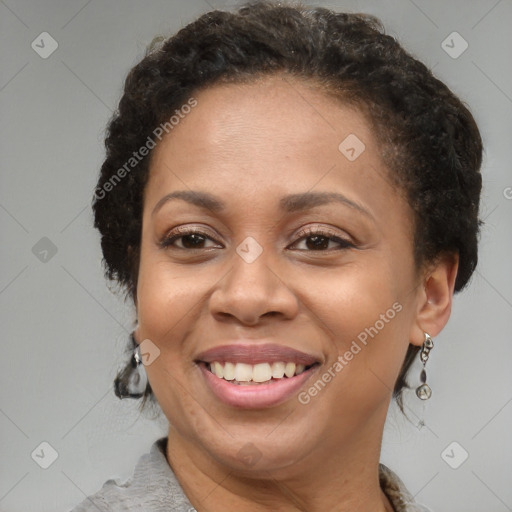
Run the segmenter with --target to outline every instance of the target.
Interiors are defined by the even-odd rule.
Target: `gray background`
[[[228,2],[210,0],[174,1],[0,0],[1,34],[1,166],[0,211],[2,262],[0,274],[0,301],[2,330],[0,440],[0,510],[5,511],[67,511],[110,478],[129,478],[137,460],[157,437],[166,433],[165,417],[156,422],[139,415],[135,401],[119,401],[112,392],[112,380],[123,359],[134,310],[108,289],[102,275],[99,238],[92,226],[90,202],[103,155],[104,127],[119,98],[124,77],[156,34],[169,34],[212,7],[230,6]],[[482,216],[486,223],[482,234],[479,266],[469,289],[455,298],[452,319],[437,340],[428,365],[429,379],[435,395],[424,405],[411,392],[405,399],[410,422],[391,408],[381,459],[399,474],[416,498],[438,512],[503,512],[512,510],[512,371],[512,286],[511,259],[512,175],[511,171],[512,87],[511,47],[512,4],[511,0],[450,1],[382,0],[341,1],[311,2],[343,10],[375,13],[391,32],[469,104],[482,131],[486,148]],[[58,49],[45,60],[30,45],[45,30],[58,42]],[[470,44],[457,59],[447,54],[441,43],[455,30]],[[37,447],[45,440],[59,455],[46,470],[37,465],[52,452]],[[453,51],[461,50],[461,40],[449,41]],[[456,469],[449,467],[461,462],[464,449],[470,457]],[[459,444],[449,449],[443,460],[442,453],[454,440]]]

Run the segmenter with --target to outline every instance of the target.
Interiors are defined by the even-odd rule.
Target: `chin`
[[[273,422],[272,425],[267,425],[259,429],[249,429],[240,427],[240,435],[234,435],[230,429],[228,434],[223,431],[216,442],[213,435],[203,440],[198,440],[197,444],[201,444],[214,460],[240,474],[255,478],[269,478],[269,472],[273,473],[292,467],[297,471],[297,464],[306,457],[308,453],[313,452],[315,447],[314,437],[310,428],[297,429],[292,433],[288,427],[284,427],[280,433],[278,423]]]

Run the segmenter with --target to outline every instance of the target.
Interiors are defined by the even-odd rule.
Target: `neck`
[[[319,448],[299,462],[288,467],[243,474],[238,470],[222,464],[209,455],[194,442],[183,436],[171,426],[169,430],[169,440],[167,446],[167,459],[187,496],[198,512],[219,512],[227,510],[236,510],[240,512],[296,512],[300,511],[317,512],[328,510],[339,512],[393,512],[393,508],[380,487],[378,468],[385,415],[378,421],[367,422],[374,425],[366,431],[357,433],[341,447],[328,446]]]

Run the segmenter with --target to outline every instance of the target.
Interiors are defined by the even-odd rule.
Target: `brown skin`
[[[378,466],[383,428],[394,385],[409,344],[422,345],[425,331],[435,338],[449,318],[458,258],[446,257],[424,269],[416,269],[412,254],[413,212],[395,186],[391,185],[372,131],[360,111],[341,104],[308,83],[277,75],[247,85],[219,85],[195,94],[198,104],[155,149],[144,199],[142,243],[136,302],[138,319],[137,340],[151,339],[160,349],[160,356],[146,369],[157,400],[170,423],[167,458],[190,500],[198,511],[345,511],[378,512],[393,510],[378,484]],[[346,352],[359,333],[376,322],[396,301],[404,308],[305,406],[294,396],[279,406],[256,410],[236,409],[218,401],[208,388],[194,360],[200,352],[244,336],[258,343],[270,341],[316,355],[323,362],[302,389],[307,389]],[[278,201],[284,195],[310,191],[339,192],[368,210],[368,215],[340,203],[330,203],[300,212],[282,213]],[[214,213],[179,199],[165,203],[153,216],[152,211],[163,196],[179,189],[208,191],[226,203],[226,211]],[[200,249],[181,249],[191,238],[175,240],[174,247],[160,248],[158,242],[178,226],[195,226],[208,236]],[[304,226],[325,228],[357,247],[341,248],[335,240],[318,250],[299,232]],[[366,150],[352,163],[338,149],[338,145],[352,132],[366,144]],[[249,235],[263,247],[263,253],[250,265],[236,253],[237,246]],[[250,467],[236,454],[250,442],[262,457]]]

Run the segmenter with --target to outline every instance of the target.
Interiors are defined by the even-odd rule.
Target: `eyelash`
[[[340,250],[352,248],[356,248],[354,244],[346,240],[335,235],[325,228],[306,228],[298,234],[298,240],[293,243],[297,243],[310,237],[317,236],[326,237],[329,241],[333,241],[341,245],[338,249],[321,249],[317,251],[305,249],[301,249],[301,251],[308,252],[326,252],[334,250]],[[180,233],[167,235],[160,243],[161,248],[170,248],[176,240],[186,236],[196,234],[214,241],[214,239],[199,229],[193,228],[178,228]],[[191,251],[195,250],[179,247],[172,247],[176,249]],[[199,250],[208,248],[196,248]]]

